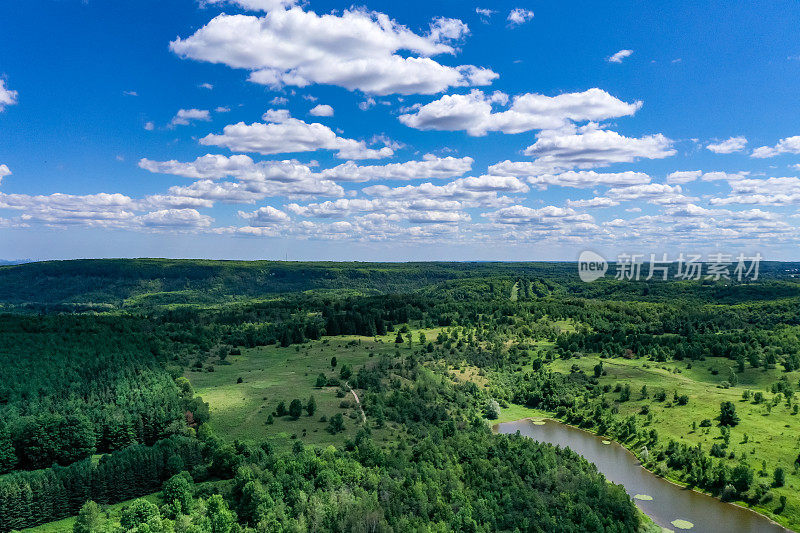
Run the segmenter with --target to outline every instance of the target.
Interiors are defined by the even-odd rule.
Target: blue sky
[[[0,257],[7,259],[140,256],[352,260],[572,260],[585,248],[603,253],[760,252],[768,259],[798,259],[800,184],[800,38],[800,6],[795,2],[671,2],[657,7],[645,2],[373,2],[355,5],[331,1],[239,0],[105,2],[97,0],[12,0],[0,4]]]

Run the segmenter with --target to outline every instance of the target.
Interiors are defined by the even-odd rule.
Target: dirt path
[[[357,405],[360,411],[362,419],[362,422],[365,423],[366,421],[366,416],[358,396],[354,389],[350,386],[349,382],[345,382],[348,388],[353,395]]]

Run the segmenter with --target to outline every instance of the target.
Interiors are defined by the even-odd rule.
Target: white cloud
[[[188,186],[174,186],[169,188],[169,193],[176,196],[197,198],[228,203],[252,203],[266,198],[283,197],[291,198],[328,197],[340,197],[344,195],[343,188],[330,180],[322,180],[310,179],[291,182],[267,181],[233,182],[217,182],[209,180],[200,180]]]
[[[774,147],[764,146],[755,149],[751,155],[754,158],[768,158],[787,153],[800,154],[800,136],[792,136],[780,140]]]
[[[197,120],[202,121],[211,121],[210,112],[207,110],[193,109],[180,109],[170,122],[169,127],[173,128],[179,125],[188,125],[193,121]]]
[[[191,162],[181,162],[174,160],[160,162],[144,158],[140,160],[139,167],[154,173],[170,174],[193,179],[219,179],[227,177],[233,177],[243,181],[270,181],[289,182],[305,180],[312,178],[312,172],[309,166],[291,160],[277,161],[254,162],[248,155],[233,155],[229,157],[221,155],[208,154],[197,158]]]
[[[626,49],[622,49],[617,52],[611,56],[607,60],[608,62],[617,63],[622,63],[623,59],[627,58],[633,54],[633,50]]]
[[[214,87],[211,83],[205,82],[201,84],[200,83],[199,87],[202,88],[209,90],[213,90],[213,86]]]
[[[7,176],[11,175],[12,173],[8,166],[5,164],[0,164],[0,183],[2,183],[2,179]]]
[[[423,130],[465,130],[469,135],[480,136],[492,130],[510,134],[519,133],[536,129],[554,129],[562,127],[570,122],[596,121],[632,115],[641,107],[642,102],[626,103],[596,87],[579,93],[567,93],[551,97],[534,93],[516,95],[507,111],[493,112],[494,105],[505,105],[508,101],[508,96],[498,91],[488,96],[479,90],[473,90],[468,94],[446,95],[417,109],[413,114],[404,114],[399,117],[400,121],[410,127]]]
[[[342,219],[360,213],[371,213],[385,216],[394,222],[431,223],[453,223],[470,220],[469,215],[461,211],[462,206],[459,202],[448,200],[421,199],[398,201],[381,198],[374,199],[341,199],[302,206],[297,204],[290,204],[285,207],[297,215],[309,218],[325,218]]]
[[[516,177],[491,176],[485,175],[478,177],[470,177],[458,179],[443,185],[436,185],[429,183],[392,188],[385,185],[377,185],[364,188],[362,192],[370,196],[375,196],[383,198],[414,200],[453,200],[462,202],[466,206],[472,207],[479,206],[492,206],[507,205],[511,201],[505,197],[499,197],[497,193],[519,194],[528,193],[529,187]]]
[[[482,17],[487,19],[497,12],[497,11],[487,8],[476,8],[475,11],[478,15]]]
[[[284,212],[271,206],[266,206],[260,208],[253,212],[247,212],[239,211],[237,215],[248,220],[251,226],[260,227],[266,227],[284,224],[291,221],[291,217]]]
[[[219,106],[215,108],[215,112],[218,113],[225,113],[230,112],[230,108],[225,106]]]
[[[702,176],[703,172],[699,170],[695,171],[677,171],[670,173],[667,177],[667,183],[672,184],[683,184],[691,182],[696,180]]]
[[[585,208],[602,208],[613,207],[619,205],[619,202],[605,197],[596,197],[591,199],[579,200],[567,200],[567,206],[571,208],[576,208],[580,209]]]
[[[148,131],[153,131],[155,128],[155,124],[151,121],[149,121],[144,124],[144,129]]]
[[[520,205],[512,205],[514,206],[505,207],[493,212],[483,214],[483,216],[499,224],[524,225],[541,225],[550,226],[559,224],[579,222],[593,222],[593,218],[587,214],[578,214],[573,208],[565,208],[549,205],[545,207],[536,209]]]
[[[672,205],[685,204],[695,200],[695,198],[685,196],[680,185],[674,185],[655,183],[636,185],[609,189],[605,196],[616,201],[627,201],[646,200],[651,203],[665,205]]]
[[[214,202],[208,199],[184,196],[180,196],[169,194],[157,194],[146,196],[143,200],[139,202],[139,207],[143,209],[161,210],[166,209],[201,208],[213,208]]]
[[[279,96],[276,96],[270,100],[270,104],[277,107],[278,106],[285,106],[289,102],[288,98]]]
[[[184,229],[209,227],[213,221],[212,217],[200,214],[196,209],[184,208],[186,209],[165,209],[148,213],[142,216],[136,217],[135,221],[146,227],[157,228],[169,228],[173,229],[180,228]]]
[[[135,217],[133,212],[137,207],[136,201],[129,197],[121,194],[109,194],[103,193],[87,195],[74,195],[58,193],[46,195],[9,194],[0,193],[0,208],[22,211],[20,218],[24,223],[33,222],[54,225],[65,225],[120,226],[128,223]]]
[[[374,98],[370,97],[360,102],[359,102],[358,106],[360,110],[365,111],[376,105],[376,101]]]
[[[200,0],[201,5],[205,6],[214,5],[233,4],[245,9],[253,11],[269,11],[277,9],[284,9],[295,5],[299,2],[296,0]]]
[[[309,114],[320,117],[330,117],[334,115],[334,109],[329,105],[321,104],[316,106],[309,111]]]
[[[650,135],[639,138],[630,138],[613,131],[601,129],[593,123],[580,128],[564,128],[560,130],[548,130],[540,132],[535,143],[523,151],[525,155],[537,158],[536,164],[543,168],[580,168],[584,169],[607,166],[614,163],[631,162],[641,158],[650,159],[660,159],[674,155],[677,151],[672,148],[672,141],[661,134]]]
[[[431,56],[457,53],[450,41],[466,34],[466,25],[451,19],[437,19],[432,22],[429,35],[418,35],[383,14],[356,9],[346,10],[340,15],[320,15],[297,8],[287,10],[272,10],[262,17],[221,14],[186,39],[177,39],[170,43],[171,50],[182,57],[250,70],[250,81],[277,88],[286,85],[304,87],[313,84],[328,84],[378,95],[393,94],[434,94],[450,87],[488,85],[498,76],[490,70],[470,65],[445,66],[433,60]]]
[[[313,180],[330,180],[344,182],[361,182],[382,180],[442,179],[460,176],[469,171],[473,162],[472,158],[438,157],[428,154],[420,161],[411,161],[381,165],[358,166],[351,161],[335,167],[317,172],[312,171],[311,167],[293,160],[255,162],[247,155],[235,155],[229,156],[208,154],[189,162],[181,162],[174,160],[160,162],[144,158],[139,161],[139,167],[154,173],[169,174],[199,180],[213,180],[231,177],[243,181],[275,181],[286,183]]]
[[[6,83],[4,79],[0,78],[0,112],[4,111],[6,106],[15,105],[17,102],[18,92],[14,90],[11,90],[6,87]]]
[[[630,171],[614,173],[600,173],[593,171],[569,171],[557,174],[541,174],[533,175],[528,177],[528,182],[543,189],[549,185],[556,186],[578,188],[590,188],[598,186],[619,186],[643,184],[649,183],[652,179],[646,173]]]
[[[376,166],[358,166],[352,162],[348,162],[333,168],[324,170],[320,173],[321,177],[339,182],[363,182],[377,180],[445,179],[460,176],[471,170],[473,159],[469,157],[457,158],[448,156],[441,158],[428,154],[420,161],[412,161]]]
[[[534,15],[533,11],[521,8],[515,8],[510,11],[507,20],[510,25],[514,26],[523,24],[533,19]]]
[[[327,126],[317,123],[309,123],[290,117],[287,110],[270,110],[262,117],[269,123],[255,123],[248,125],[242,122],[225,126],[222,134],[210,134],[200,140],[202,145],[224,146],[235,152],[256,152],[263,155],[323,150],[334,150],[339,159],[373,159],[391,157],[395,152],[389,147],[374,149],[368,148],[365,142],[339,137]]]
[[[439,17],[434,19],[430,26],[429,38],[435,42],[457,41],[467,36],[471,32],[466,24],[458,19]]]
[[[718,198],[713,198],[708,202],[713,205],[748,204],[781,206],[786,205],[800,204],[800,178],[794,177],[774,177],[765,179],[744,179],[729,181],[731,192],[728,197]]]
[[[732,181],[744,179],[748,176],[749,172],[743,171],[736,173],[731,173],[720,171],[705,172],[699,170],[695,171],[677,171],[670,173],[667,177],[667,183],[674,184],[685,184],[700,179],[703,181],[722,181],[720,180]]]
[[[747,143],[747,139],[743,136],[735,136],[737,137],[732,137],[718,143],[711,143],[706,146],[707,149],[715,153],[722,154],[728,154],[741,151],[744,149]]]

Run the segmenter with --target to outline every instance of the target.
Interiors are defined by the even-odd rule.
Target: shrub
[[[500,414],[500,408],[499,404],[496,400],[492,399],[486,403],[484,409],[484,413],[487,419],[494,420],[499,418]]]
[[[296,420],[301,416],[303,409],[302,403],[299,399],[295,399],[291,401],[289,408],[289,414],[292,418]]]

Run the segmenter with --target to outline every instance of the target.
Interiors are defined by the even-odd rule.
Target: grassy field
[[[362,366],[386,353],[409,350],[408,342],[395,345],[396,332],[379,337],[340,336],[288,347],[273,346],[242,349],[242,354],[229,356],[224,364],[214,364],[214,372],[189,372],[185,374],[199,395],[211,405],[211,424],[216,434],[228,440],[259,441],[269,439],[279,448],[289,447],[296,438],[307,444],[323,446],[330,444],[339,445],[347,438],[355,435],[361,425],[360,415],[351,392],[342,398],[337,396],[338,387],[314,387],[319,373],[338,378],[341,367],[348,364],[354,373]],[[300,399],[304,405],[313,394],[318,408],[311,418],[305,411],[299,419],[273,416],[273,424],[268,424],[267,419],[282,400],[287,407],[293,399]],[[377,429],[367,420],[378,443],[395,439],[399,430],[395,424],[387,423],[384,428]],[[334,436],[326,430],[327,424],[322,417],[328,418],[340,412],[345,418],[345,431]],[[429,339],[437,335],[439,330],[424,330]],[[332,369],[331,360],[335,356],[338,365]],[[419,331],[413,331],[415,346]]]
[[[683,362],[658,363],[644,360],[602,359],[605,373],[600,379],[601,385],[609,385],[613,388],[617,383],[628,383],[631,388],[631,400],[618,404],[620,416],[639,413],[643,405],[648,405],[653,417],[650,426],[656,429],[662,442],[672,439],[689,444],[701,444],[707,452],[714,443],[723,443],[715,418],[719,416],[721,401],[732,401],[741,422],[731,430],[730,443],[726,452],[734,452],[737,460],[743,453],[753,470],[762,471],[762,460],[766,462],[766,475],[756,475],[756,482],[771,482],[774,469],[781,466],[787,475],[785,487],[771,489],[775,494],[775,501],[756,509],[795,529],[800,528],[800,476],[794,468],[795,460],[800,452],[800,415],[792,415],[792,409],[782,400],[768,411],[767,405],[774,396],[768,389],[783,376],[787,376],[792,384],[797,384],[800,372],[785,373],[779,370],[747,369],[737,376],[739,385],[722,388],[730,373],[731,359],[709,358],[690,364]],[[584,357],[579,359],[557,360],[550,364],[552,369],[568,373],[574,364],[591,376],[599,357]],[[766,399],[761,405],[742,398],[744,390],[762,393]],[[779,515],[773,514],[781,494],[788,498],[787,508]],[[680,406],[671,401],[676,390],[679,395],[689,395],[689,404]],[[654,401],[653,394],[660,389],[667,393],[667,400],[663,402]],[[704,418],[712,421],[711,427],[699,427]],[[648,398],[642,398],[641,387],[647,386]],[[620,394],[609,392],[608,399],[617,399]],[[642,424],[646,422],[646,416],[637,415]]]

